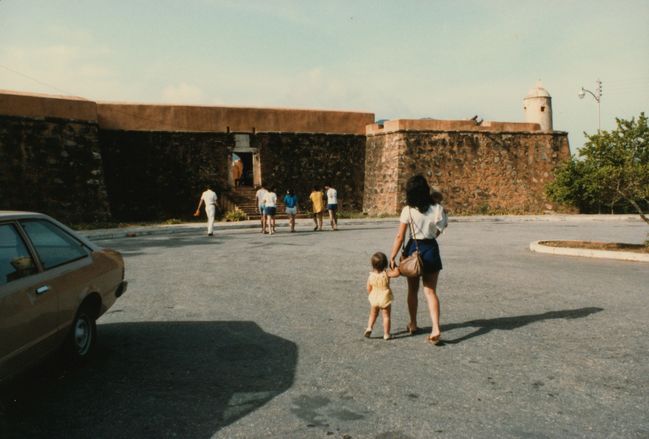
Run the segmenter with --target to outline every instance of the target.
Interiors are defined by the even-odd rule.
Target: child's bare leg
[[[385,339],[390,338],[391,320],[390,315],[391,317],[391,306],[389,306],[381,310],[382,314],[384,333],[384,337]]]
[[[418,301],[419,279],[418,277],[414,278],[407,278],[408,288],[407,302],[410,319],[408,326],[409,330],[415,331],[417,327],[417,319]]]
[[[368,324],[366,331],[371,331],[372,330],[379,313],[379,307],[372,306],[370,309]]]

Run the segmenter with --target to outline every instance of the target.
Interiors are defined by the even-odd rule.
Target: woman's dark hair
[[[376,252],[371,258],[371,264],[374,269],[378,271],[383,271],[387,268],[388,264],[387,256],[383,253],[381,252]]]
[[[410,178],[409,178],[406,184],[406,204],[411,207],[417,208],[421,213],[425,213],[429,208],[432,203],[430,192],[430,188],[426,179],[421,175],[416,175]]]
[[[287,194],[289,195],[293,195],[293,190],[291,189],[287,189]]]

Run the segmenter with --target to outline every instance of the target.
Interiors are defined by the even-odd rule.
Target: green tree
[[[550,199],[557,202],[570,204],[585,212],[601,211],[603,206],[612,213],[618,211],[636,211],[645,222],[649,223],[647,213],[649,209],[649,129],[647,117],[642,112],[636,120],[635,116],[632,120],[616,119],[617,129],[610,131],[602,131],[593,135],[586,134],[587,140],[577,156],[573,156],[555,171],[555,180],[548,185],[546,190]]]

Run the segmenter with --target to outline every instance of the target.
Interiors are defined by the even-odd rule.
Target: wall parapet
[[[303,109],[205,106],[101,102],[95,102],[80,97],[39,94],[0,90],[0,115],[7,116],[37,118],[56,118],[65,120],[98,122],[100,129],[127,131],[185,132],[213,132],[217,133],[240,132],[244,133],[267,132],[285,132],[331,134],[354,134],[365,135],[365,127],[374,121],[374,114],[365,112]]]
[[[202,132],[240,132],[244,133],[273,132],[323,133],[336,134],[365,134],[366,125],[374,121],[374,114],[344,111],[261,108],[204,106],[103,103],[99,102],[98,107],[99,126],[104,129],[131,131],[155,131]]]
[[[449,120],[427,119],[396,119],[387,121],[382,124],[371,124],[366,127],[366,135],[372,135],[397,132],[402,131],[427,131],[450,132],[495,132],[499,133],[510,132],[530,132],[539,133],[541,128],[539,123],[506,122],[484,121],[480,124],[476,124],[473,120]]]
[[[83,98],[70,96],[59,96],[40,94],[30,94],[4,90],[0,90],[0,115],[17,117],[40,118],[54,118],[75,121],[82,121],[97,122],[97,103]]]

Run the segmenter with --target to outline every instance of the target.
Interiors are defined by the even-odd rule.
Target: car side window
[[[49,269],[85,257],[89,254],[88,250],[79,241],[48,221],[40,220],[29,220],[21,222],[22,226],[32,243],[44,268]]]
[[[37,268],[21,237],[13,225],[9,224],[0,225],[0,285],[3,285],[26,276],[28,276],[37,272]]]

